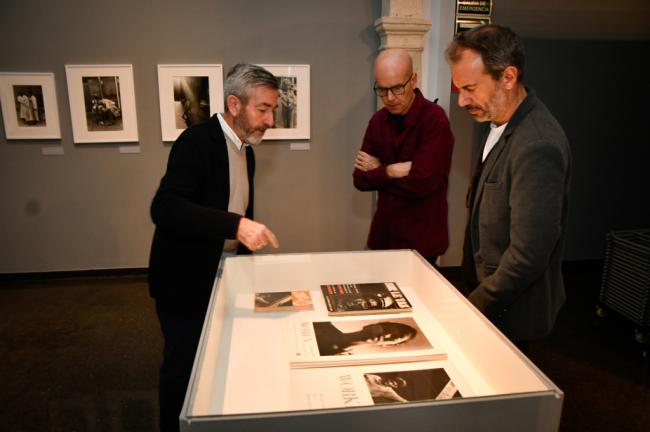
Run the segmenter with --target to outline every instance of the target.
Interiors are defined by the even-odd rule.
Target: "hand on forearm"
[[[381,165],[381,163],[379,159],[363,151],[358,151],[355,161],[355,168],[365,172],[370,170],[375,169]]]
[[[275,248],[279,247],[279,243],[273,232],[271,231],[264,225],[242,216],[237,232],[237,239],[250,250],[253,251],[262,248],[270,243]]]
[[[389,178],[402,178],[407,176],[410,172],[412,161],[402,162],[391,164],[386,167],[386,172]]]

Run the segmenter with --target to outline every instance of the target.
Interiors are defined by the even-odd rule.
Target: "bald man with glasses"
[[[415,249],[433,265],[446,250],[449,244],[447,216],[448,211],[447,200],[448,179],[454,140],[447,117],[443,109],[435,103],[425,99],[417,87],[418,77],[413,71],[412,59],[406,50],[399,49],[386,49],[379,54],[374,65],[375,82],[374,90],[381,99],[384,106],[372,116],[367,127],[361,149],[357,154],[353,173],[354,185],[359,191],[378,191],[377,208],[371,224],[367,245],[369,249]]]

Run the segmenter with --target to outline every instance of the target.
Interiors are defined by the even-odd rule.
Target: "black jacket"
[[[203,313],[207,306],[221,255],[223,251],[224,239],[235,239],[241,215],[227,212],[229,197],[229,166],[227,144],[217,116],[213,115],[207,122],[189,128],[182,133],[173,145],[170,153],[166,172],[151,205],[151,216],[156,227],[152,243],[149,266],[149,281],[150,293],[157,301],[159,307],[182,314]],[[246,150],[249,184],[249,201],[245,217],[252,218],[254,197],[253,180],[255,165],[253,150],[247,145]],[[240,253],[251,253],[246,249],[240,245]]]

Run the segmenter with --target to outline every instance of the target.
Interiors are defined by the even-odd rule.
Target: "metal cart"
[[[607,246],[597,314],[604,317],[607,308],[617,312],[634,323],[636,327],[636,341],[644,344],[648,341],[650,325],[650,229],[642,230],[614,231],[607,234]]]

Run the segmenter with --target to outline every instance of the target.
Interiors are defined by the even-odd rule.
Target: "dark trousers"
[[[478,279],[476,273],[473,250],[471,244],[471,238],[469,222],[466,227],[463,245],[463,256],[461,266],[461,270],[462,280],[460,286],[455,287],[466,297],[478,286]]]
[[[163,361],[160,371],[159,391],[160,427],[160,432],[179,432],[179,418],[189,381],[206,311],[193,314],[179,315],[156,303],[156,309],[164,339]]]

